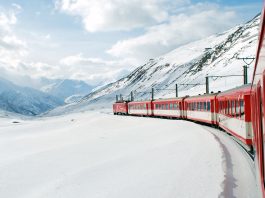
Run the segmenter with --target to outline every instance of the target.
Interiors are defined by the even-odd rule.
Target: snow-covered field
[[[69,198],[155,198],[190,197],[257,197],[254,174],[252,169],[253,164],[243,150],[226,135],[214,129],[186,121],[169,120],[149,118],[115,116],[106,113],[92,112],[85,112],[49,118],[40,118],[33,120],[17,120],[9,118],[0,118],[0,198],[35,198],[42,197],[51,198],[56,197]]]

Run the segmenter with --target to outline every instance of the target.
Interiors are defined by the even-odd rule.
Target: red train
[[[251,122],[250,99],[251,85],[246,85],[221,93],[215,93],[188,97],[188,96],[179,98],[163,99],[159,99],[150,101],[117,102],[113,104],[113,110],[114,114],[129,115],[133,115],[155,117],[174,118],[185,119],[203,123],[205,123],[220,127],[235,137],[244,144],[251,150],[252,146],[252,126]]]
[[[253,154],[256,167],[256,174],[262,196],[265,198],[265,190],[264,186],[265,182],[265,108],[265,25],[265,7],[263,7],[260,28],[259,42],[256,57],[255,67],[252,82],[252,84],[242,86],[220,93],[216,93],[189,97],[165,99],[160,99],[151,101],[123,102],[116,102],[113,106],[113,110],[114,114],[138,115],[142,116],[157,117],[174,118],[185,119],[209,124],[221,128],[230,134]]]

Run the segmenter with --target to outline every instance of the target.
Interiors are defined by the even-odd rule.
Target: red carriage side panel
[[[150,101],[136,101],[132,102],[129,102],[128,105],[128,114],[132,115],[147,116],[152,116],[153,114],[152,102]]]
[[[185,117],[190,120],[199,121],[197,122],[202,122],[210,124],[215,124],[216,121],[215,116],[215,102],[216,94],[209,94],[205,95],[202,95],[189,97],[185,99],[184,98],[184,103],[186,115]]]
[[[252,111],[253,133],[254,150],[256,155],[255,159],[255,163],[257,167],[257,174],[260,181],[260,187],[264,198],[265,196],[264,183],[265,179],[264,174],[265,163],[264,162],[265,156],[265,152],[264,148],[265,142],[264,115],[265,111],[265,74],[264,76],[265,68],[265,49],[264,42],[265,36],[264,38],[265,28],[265,6],[263,6],[262,17],[261,15],[260,31],[258,47],[256,55],[256,59],[253,77],[251,90],[252,92],[251,97]]]
[[[251,120],[250,91],[250,85],[246,85],[218,94],[217,99],[218,105],[218,109],[217,122],[219,126],[245,144],[251,146],[252,144],[252,124]]]
[[[126,102],[116,102],[118,103],[114,103],[113,106],[113,113],[116,114],[128,114],[128,103]]]
[[[177,118],[182,118],[183,116],[182,106],[183,104],[183,98],[174,98],[170,99],[158,99],[153,101],[153,115],[156,116],[162,117]]]

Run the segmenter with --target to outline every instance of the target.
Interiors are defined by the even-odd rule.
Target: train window
[[[166,109],[168,109],[168,104],[166,104]]]
[[[236,117],[239,117],[239,113],[240,109],[239,106],[239,102],[237,101],[235,101],[235,109],[236,107],[235,111]]]
[[[226,114],[229,115],[230,115],[230,101],[227,101],[227,110]]]
[[[244,101],[242,98],[240,101],[240,116],[243,120],[245,116],[244,102]]]
[[[210,102],[208,100],[207,105],[207,111],[210,111]]]
[[[234,101],[231,101],[231,115],[234,116],[234,112],[235,108]]]
[[[204,109],[206,112],[207,109],[206,102],[204,102]]]
[[[170,104],[170,108],[172,111],[173,107],[173,104],[171,102]]]

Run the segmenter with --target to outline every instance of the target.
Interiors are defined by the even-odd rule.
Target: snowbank
[[[0,197],[24,198],[48,197],[46,198],[57,197],[81,197],[136,198],[199,197],[217,197],[226,194],[227,189],[225,184],[229,178],[226,174],[230,174],[232,185],[229,192],[236,195],[236,189],[241,191],[244,187],[244,194],[248,197],[256,197],[252,190],[255,183],[252,177],[242,181],[230,172],[227,172],[225,153],[223,147],[214,135],[203,127],[188,121],[182,121],[120,116],[115,116],[104,113],[89,112],[73,114],[62,117],[44,118],[33,120],[19,120],[19,123],[13,123],[9,120],[0,118]],[[246,157],[240,161],[243,173],[248,176],[251,171]],[[238,147],[232,147],[233,151],[229,163],[235,164],[233,155],[243,155]]]

